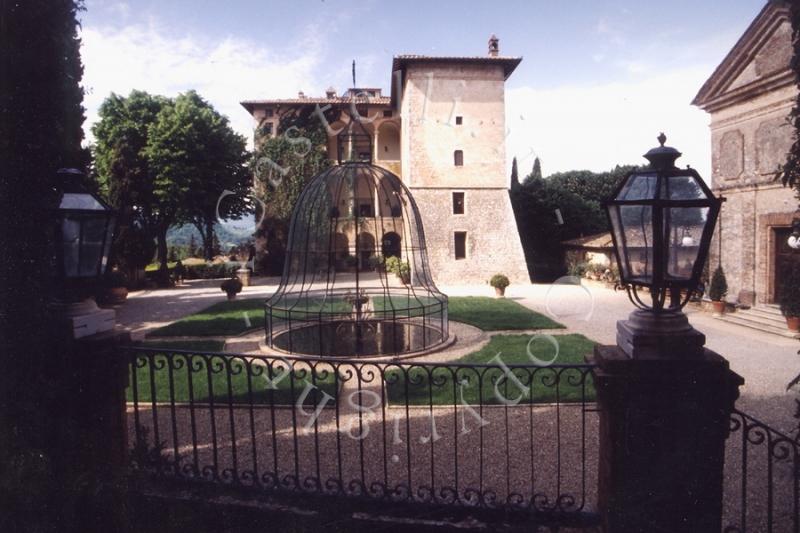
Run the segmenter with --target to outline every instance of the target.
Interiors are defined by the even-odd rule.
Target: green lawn
[[[148,337],[183,336],[232,336],[250,330],[264,327],[264,298],[252,298],[219,302],[205,309],[151,332]],[[451,297],[449,301],[449,316],[451,320],[468,323],[487,331],[498,330],[505,330],[562,328],[562,325],[511,300],[482,297]],[[312,312],[321,309],[326,311],[347,312],[350,307],[345,301],[329,302],[310,308]],[[387,309],[388,301],[375,297],[375,310]],[[399,302],[397,297],[393,295],[392,300],[395,306],[408,305],[404,295]]]
[[[553,362],[557,349],[547,338],[527,335],[497,335],[483,349],[467,355],[447,366],[414,368],[406,373],[399,370],[388,371],[386,377],[389,401],[394,404],[405,403],[407,393],[409,405],[427,405],[432,399],[433,405],[453,405],[455,399],[457,403],[467,402],[471,405],[486,404],[503,404],[503,398],[514,400],[520,397],[520,403],[576,402],[595,399],[595,390],[588,369],[566,368],[560,365],[584,364],[584,356],[591,352],[595,343],[580,334],[553,336],[558,345],[558,354]],[[528,356],[528,350],[543,363],[553,361],[551,366],[521,368],[513,365],[532,365],[536,362]],[[469,364],[491,364],[493,368],[457,368],[458,363]],[[503,378],[505,372],[499,365],[499,361],[503,362],[518,380]]]
[[[239,334],[250,329],[263,328],[264,324],[264,299],[259,297],[254,299],[241,299],[219,302],[203,310],[185,317],[166,326],[157,329],[150,333],[147,337],[182,336],[230,336]]]
[[[306,396],[304,406],[322,402],[324,392],[336,399],[335,376],[331,373],[311,375],[310,370],[301,369],[291,372],[284,365],[276,364],[270,369],[258,364],[247,365],[241,358],[194,354],[173,354],[168,358],[161,353],[140,352],[137,362],[136,374],[131,370],[129,385],[126,394],[128,402],[134,401],[133,387],[135,383],[138,402],[144,403],[153,401],[153,389],[156,402],[169,402],[173,398],[176,403],[188,402],[192,398],[194,402],[207,403],[212,397],[215,402],[240,404],[252,402],[256,404],[295,404],[308,383],[317,387],[315,400],[313,388]],[[212,347],[210,343],[197,343],[194,348],[187,345],[170,345],[168,349],[187,349],[191,351],[204,351]],[[172,361],[171,373],[168,362]]]
[[[509,299],[500,299],[485,297],[449,297],[448,313],[451,320],[467,323],[486,331],[531,329],[540,329],[563,328],[564,326]]]

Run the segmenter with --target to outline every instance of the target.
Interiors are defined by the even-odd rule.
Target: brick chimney
[[[489,37],[488,46],[488,55],[492,57],[497,57],[499,54],[499,39],[493,34]]]

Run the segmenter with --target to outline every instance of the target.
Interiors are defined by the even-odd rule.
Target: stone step
[[[726,314],[717,318],[722,321],[728,323],[768,333],[790,338],[800,338],[800,334],[791,332],[787,328],[785,321],[779,323],[771,321],[753,319],[753,317],[741,316],[741,312]]]
[[[759,310],[758,311],[751,309],[744,309],[730,314],[731,316],[735,316],[747,320],[751,320],[754,322],[760,322],[768,325],[779,326],[786,326],[786,319],[780,314],[776,314]]]
[[[752,307],[748,309],[743,309],[737,312],[741,313],[757,315],[772,318],[783,320],[783,316],[778,306],[766,305],[759,305],[761,306]]]

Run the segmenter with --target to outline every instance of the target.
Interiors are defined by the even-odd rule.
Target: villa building
[[[800,260],[800,255],[789,248],[787,243],[797,202],[792,191],[782,187],[774,176],[793,143],[793,128],[787,119],[797,96],[795,77],[790,67],[792,55],[792,33],[788,2],[769,1],[697,94],[693,103],[711,114],[712,170],[712,189],[725,198],[710,255],[712,269],[721,261],[729,286],[728,300],[749,305],[775,302],[787,264]]]
[[[445,56],[400,55],[393,58],[390,95],[384,95],[381,88],[352,88],[340,95],[330,87],[324,97],[310,97],[301,93],[294,99],[249,100],[241,103],[253,117],[262,134],[277,136],[281,116],[288,111],[337,109],[338,120],[328,125],[328,155],[335,163],[343,151],[353,148],[339,145],[337,133],[348,127],[357,116],[371,139],[371,154],[356,154],[396,174],[410,190],[422,216],[431,270],[436,281],[442,283],[486,282],[495,273],[504,273],[515,283],[530,282],[509,196],[510,179],[505,170],[505,82],[521,61],[520,57],[500,56],[498,39],[492,36],[486,56]],[[377,251],[389,255],[400,247],[396,235],[376,235]],[[374,216],[382,210],[369,205],[359,205],[361,216]]]

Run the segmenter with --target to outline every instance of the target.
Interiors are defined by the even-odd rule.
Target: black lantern
[[[658,138],[661,146],[651,150],[644,156],[651,164],[647,167],[629,173],[618,187],[612,198],[603,203],[609,218],[622,284],[626,289],[631,300],[637,307],[655,312],[680,310],[698,289],[721,203],[693,168],[680,169],[675,166],[675,160],[682,155],[677,149],[663,145],[667,140],[662,132]],[[648,288],[652,299],[652,304],[644,303],[637,290],[642,287]]]
[[[55,241],[56,276],[62,287],[81,290],[89,287],[105,273],[115,224],[116,214],[102,199],[86,190],[81,183],[83,174],[75,169],[60,169],[57,173],[62,196],[57,210],[55,229]]]

